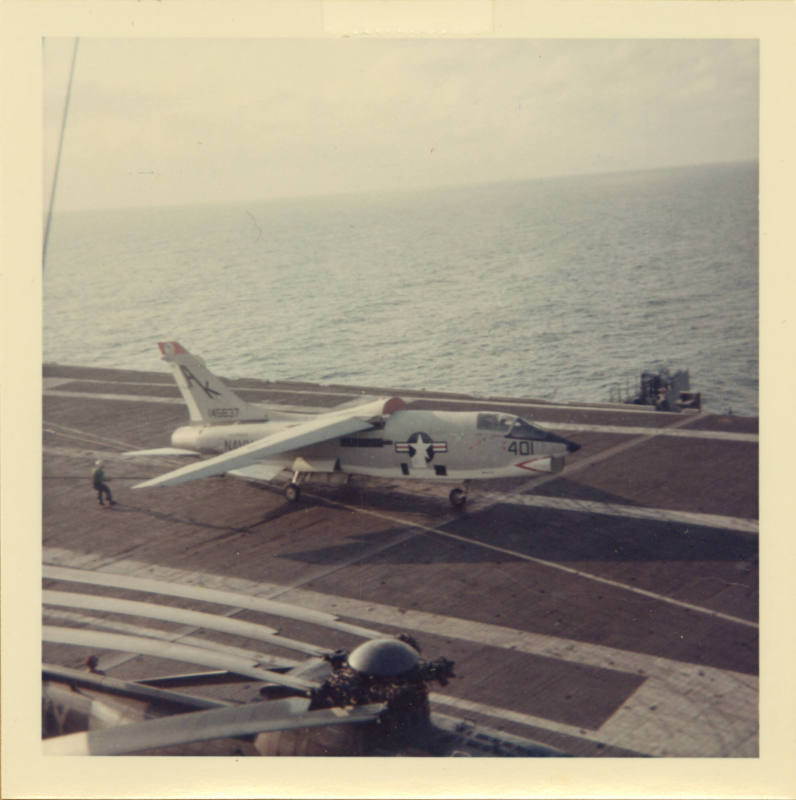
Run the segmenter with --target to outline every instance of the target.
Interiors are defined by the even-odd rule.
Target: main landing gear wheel
[[[454,488],[449,495],[449,499],[452,506],[456,508],[460,508],[463,507],[466,501],[467,497],[465,490],[458,488]]]
[[[300,497],[300,488],[296,482],[290,482],[285,489],[285,495],[288,501],[293,503],[298,501]]]

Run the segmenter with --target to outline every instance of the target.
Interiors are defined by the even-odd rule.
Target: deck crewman
[[[104,462],[101,460],[97,460],[92,474],[92,483],[94,488],[98,493],[98,503],[104,506],[103,496],[107,497],[110,506],[117,504],[112,498],[111,492],[105,481],[104,468]]]

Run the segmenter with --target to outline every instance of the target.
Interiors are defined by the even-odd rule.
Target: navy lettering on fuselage
[[[206,384],[202,384],[186,365],[180,365],[180,368],[187,382],[189,389],[195,383],[206,393],[207,397],[211,398],[214,396],[220,397],[221,393],[209,387],[209,380]]]
[[[233,450],[251,443],[251,439],[234,439],[230,440],[224,439],[224,450],[226,451]]]

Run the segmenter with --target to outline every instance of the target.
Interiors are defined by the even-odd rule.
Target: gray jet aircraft
[[[172,432],[172,447],[130,452],[124,455],[212,456],[140,483],[133,488],[166,487],[221,474],[266,481],[289,469],[293,474],[284,492],[289,501],[299,500],[301,482],[309,475],[321,473],[460,483],[450,492],[450,502],[457,507],[465,503],[470,480],[561,472],[567,452],[579,450],[579,445],[510,413],[479,411],[458,412],[410,409],[401,398],[359,398],[313,416],[299,413],[269,413],[265,408],[242,400],[205,366],[204,362],[176,342],[160,342],[159,347],[164,360],[171,365],[177,384],[188,406],[190,422]]]

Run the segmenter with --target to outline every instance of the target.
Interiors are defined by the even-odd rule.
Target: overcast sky
[[[758,153],[758,44],[751,40],[652,40],[238,39],[82,39],[79,45],[55,209],[222,202],[283,196],[397,189],[751,159]],[[48,39],[44,46],[44,199],[49,198],[73,41]]]

